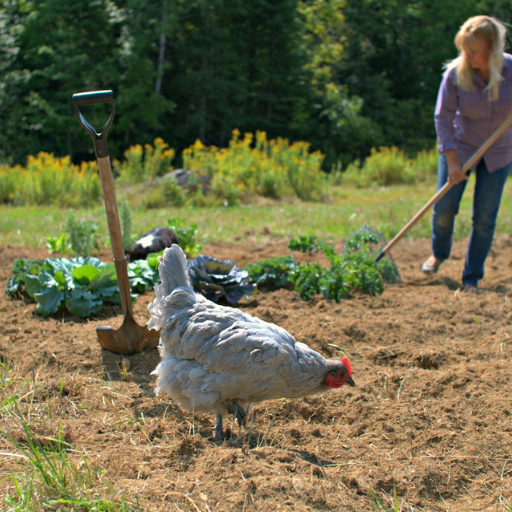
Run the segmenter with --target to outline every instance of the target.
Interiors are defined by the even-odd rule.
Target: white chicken
[[[148,307],[152,317],[148,323],[150,329],[161,330],[159,350],[162,359],[152,374],[157,377],[155,394],[165,392],[185,410],[216,413],[215,438],[223,439],[222,417],[228,413],[234,414],[239,424],[244,426],[247,408],[252,404],[271,399],[286,398],[298,398],[320,393],[348,384],[354,387],[349,360],[329,360],[303,343],[297,341],[286,331],[278,326],[261,320],[237,309],[218,305],[195,293],[189,279],[186,256],[177,244],[164,251],[159,268],[161,284],[155,286],[156,297]]]

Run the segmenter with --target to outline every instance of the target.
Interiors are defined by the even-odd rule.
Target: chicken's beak
[[[347,376],[345,380],[345,383],[348,384],[353,387],[355,386],[355,383],[353,379],[351,378],[353,377]]]

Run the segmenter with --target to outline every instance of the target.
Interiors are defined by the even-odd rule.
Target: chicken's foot
[[[226,408],[229,413],[234,414],[236,420],[240,426],[246,426],[246,412],[240,405],[235,402],[230,402],[224,404]],[[221,414],[216,414],[215,437],[216,440],[224,440],[223,423],[223,419]]]

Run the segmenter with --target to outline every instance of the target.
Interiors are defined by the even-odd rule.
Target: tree
[[[115,40],[120,35],[111,2],[100,0],[92,3],[86,0],[63,2],[59,0],[36,0],[32,2],[14,1],[9,0],[7,15],[10,20],[7,24],[15,51],[3,78],[1,116],[2,124],[8,128],[4,133],[2,146],[6,154],[14,161],[22,161],[26,155],[44,151],[60,154],[84,153],[83,137],[77,138],[78,124],[74,119],[71,97],[74,93],[94,89],[107,89],[120,80],[115,64]]]

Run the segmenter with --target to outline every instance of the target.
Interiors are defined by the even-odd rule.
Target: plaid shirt
[[[454,149],[462,166],[490,136],[512,111],[512,55],[504,54],[502,73],[503,80],[500,85],[498,100],[490,102],[484,89],[486,85],[479,73],[475,70],[474,75],[474,83],[475,87],[473,91],[461,91],[456,84],[456,70],[452,69],[444,74],[439,90],[434,115],[438,144],[439,153]],[[502,168],[512,162],[512,126],[509,126],[487,151],[483,156],[489,173]]]

